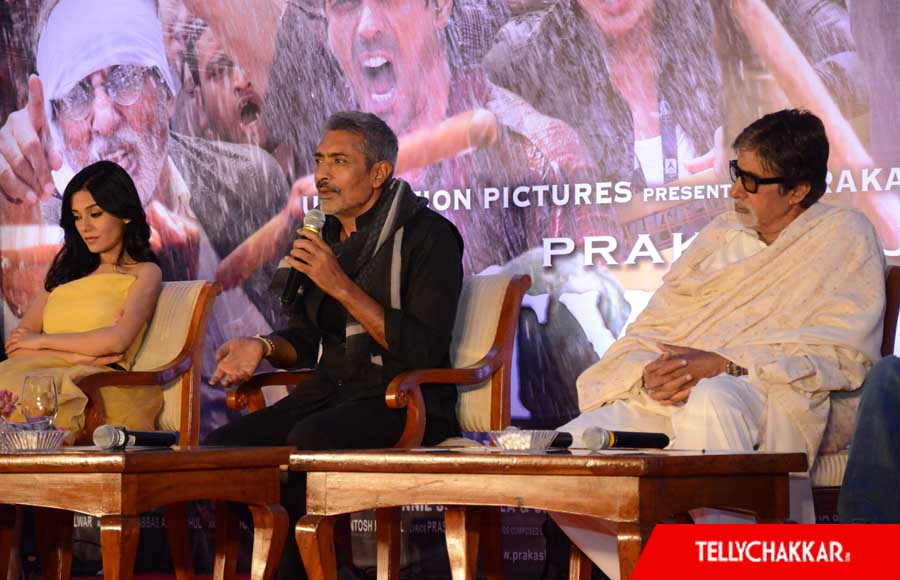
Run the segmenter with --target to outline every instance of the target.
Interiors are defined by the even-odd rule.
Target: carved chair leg
[[[216,529],[215,536],[215,554],[213,576],[214,580],[233,580],[236,575],[240,536],[239,518],[233,513],[226,502],[218,501],[215,504]]]
[[[576,544],[570,542],[569,580],[590,580],[592,572],[592,563]]]
[[[398,580],[400,565],[400,545],[401,541],[400,526],[400,508],[380,508],[376,510],[377,580]]]
[[[71,574],[72,554],[72,542],[74,527],[74,514],[69,511],[45,508],[34,508],[35,527],[37,531],[37,547],[45,580],[68,580]]]
[[[334,517],[315,515],[306,515],[299,520],[295,529],[295,536],[309,580],[337,580],[337,574],[334,547]]]
[[[188,513],[189,503],[179,503],[167,506],[165,510],[167,534],[176,580],[193,580],[193,566]]]
[[[134,567],[140,531],[139,516],[127,516],[109,515],[100,517],[102,558],[103,562],[104,580],[129,580],[133,577]]]
[[[476,508],[463,506],[447,506],[444,513],[445,532],[449,561],[453,580],[475,580],[477,571],[477,559],[479,539],[480,510]]]

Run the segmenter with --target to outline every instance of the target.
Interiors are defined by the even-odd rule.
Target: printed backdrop
[[[70,121],[54,117],[51,144],[63,153],[65,165],[53,175],[58,189],[85,163],[104,156],[122,161],[138,178],[167,279],[216,278],[228,288],[214,312],[204,374],[211,374],[214,348],[230,337],[270,331],[285,321],[267,282],[304,212],[317,204],[309,176],[322,122],[333,111],[355,107],[381,115],[402,137],[398,173],[459,227],[466,241],[466,273],[508,271],[529,273],[534,281],[520,322],[513,416],[523,423],[552,427],[576,414],[575,377],[601,355],[645,303],[669,267],[700,228],[729,207],[728,146],[742,127],[762,114],[788,106],[805,106],[824,118],[832,143],[829,203],[858,207],[877,225],[890,258],[898,256],[900,166],[897,40],[898,7],[887,0],[658,0],[508,0],[270,0],[253,4],[224,0],[160,0],[157,12],[164,48],[172,85],[146,85],[137,104],[112,107],[113,128],[97,129],[98,112],[81,121],[79,140]],[[14,328],[58,245],[58,193],[37,203],[0,198],[0,242],[4,334]],[[0,4],[0,113],[3,119],[29,102],[28,75],[36,71],[34,38],[42,26],[38,1],[8,0]],[[220,391],[205,389],[204,431],[226,420]],[[67,47],[59,36],[45,39],[50,55]],[[89,40],[102,46],[107,35],[98,34]]]

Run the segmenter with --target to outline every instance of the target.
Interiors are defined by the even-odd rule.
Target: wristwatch
[[[726,373],[732,376],[740,377],[741,376],[745,376],[749,374],[748,370],[743,367],[738,365],[731,360],[727,360],[726,365]]]

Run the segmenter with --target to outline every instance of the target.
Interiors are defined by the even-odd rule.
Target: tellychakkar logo
[[[845,551],[841,542],[835,541],[824,542],[805,540],[753,540],[749,541],[735,540],[724,541],[718,540],[695,540],[699,562],[850,562],[850,553]]]
[[[882,577],[884,564],[900,542],[900,526],[868,525],[840,525],[744,524],[698,525],[663,524],[655,527],[641,554],[632,576],[632,580],[643,580],[669,577],[675,569],[678,577],[710,578],[722,576],[731,580],[747,578],[773,580],[784,578],[792,580],[838,578],[842,579]]]

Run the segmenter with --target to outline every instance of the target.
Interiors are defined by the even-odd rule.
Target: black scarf
[[[371,219],[367,224],[345,240],[330,244],[342,268],[359,287],[385,308],[401,308],[400,298],[400,281],[402,229],[407,222],[429,203],[426,199],[416,196],[405,181],[394,179],[382,194],[383,198],[371,209]],[[356,320],[348,312],[346,324],[345,344],[347,363],[350,368],[360,368],[356,365],[373,364],[382,367],[380,355],[375,354],[382,350]]]

